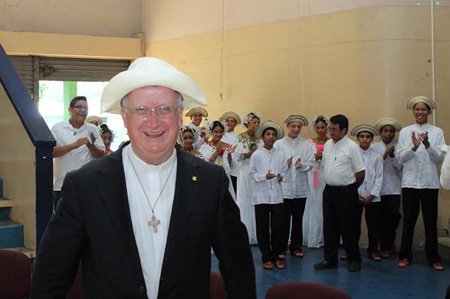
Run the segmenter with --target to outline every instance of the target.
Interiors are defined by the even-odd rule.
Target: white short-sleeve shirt
[[[65,121],[56,124],[52,127],[51,131],[56,141],[56,146],[64,146],[73,143],[79,139],[85,137],[92,143],[91,135],[93,135],[95,139],[95,146],[103,150],[105,149],[102,139],[99,133],[99,129],[95,125],[88,123],[83,124],[79,129],[75,129],[70,123],[69,121]],[[83,145],[68,152],[60,157],[54,158],[54,191],[60,191],[62,186],[65,175],[70,171],[75,170],[94,159],[86,145]]]
[[[333,186],[344,186],[352,184],[356,182],[355,173],[365,170],[365,167],[359,146],[353,141],[346,136],[337,142],[335,142],[331,139],[325,143],[323,154],[324,174],[326,184]]]

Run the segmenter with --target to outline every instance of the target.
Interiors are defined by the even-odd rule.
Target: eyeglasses
[[[333,128],[329,126],[328,125],[327,129],[329,132],[333,132],[340,131],[340,128],[338,127],[333,127]]]
[[[88,106],[79,105],[76,105],[72,107],[75,108],[79,110],[85,110],[85,111],[89,110]]]
[[[149,119],[153,111],[154,112],[155,112],[157,117],[161,119],[170,119],[174,116],[173,112],[174,112],[181,107],[179,105],[173,106],[166,105],[162,105],[154,108],[152,108],[145,106],[140,106],[135,108],[124,106],[122,106],[126,109],[133,115],[134,119],[139,120],[145,120]]]

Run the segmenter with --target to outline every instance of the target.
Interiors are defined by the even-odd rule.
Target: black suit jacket
[[[122,160],[122,149],[113,154],[89,163],[78,170],[67,174],[63,185],[63,197],[54,216],[51,220],[43,237],[35,264],[32,286],[32,299],[63,298],[71,285],[80,259],[82,260],[83,278],[85,298],[105,299],[110,298],[147,298],[146,288],[132,226]],[[211,246],[219,260],[220,271],[224,280],[229,298],[256,298],[253,261],[245,227],[240,220],[239,210],[228,192],[228,180],[223,169],[215,165],[201,160],[177,148],[177,168],[176,187],[170,224],[161,275],[158,298],[209,298],[209,278],[211,263]]]

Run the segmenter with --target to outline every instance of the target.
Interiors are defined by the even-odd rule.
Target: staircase
[[[10,249],[24,252],[26,254],[30,257],[33,257],[34,255],[33,251],[28,249],[24,248],[24,229],[23,225],[14,221],[10,220],[10,211],[14,206],[12,200],[7,199],[3,198],[3,179],[0,178],[0,249]]]

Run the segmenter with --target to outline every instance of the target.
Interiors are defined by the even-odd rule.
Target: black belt
[[[356,183],[352,183],[354,184],[339,186],[335,186],[326,184],[326,188],[328,188],[332,190],[339,190],[351,188],[357,188],[357,184]]]

